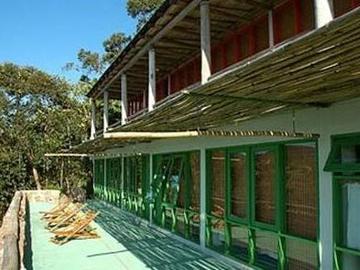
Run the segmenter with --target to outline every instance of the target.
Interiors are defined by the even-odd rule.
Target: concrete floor
[[[150,227],[131,215],[114,207],[106,206],[102,203],[93,200],[88,206],[102,212],[93,225],[102,238],[87,240],[74,240],[60,247],[49,241],[52,234],[44,228],[45,222],[40,219],[42,215],[38,212],[50,209],[53,205],[45,203],[38,203],[30,204],[29,228],[31,237],[31,249],[26,255],[27,269],[43,270],[47,269],[58,270],[78,270],[127,269],[131,270],[144,269],[185,269],[202,269],[207,270],[224,269],[237,269],[232,266],[179,241],[156,229]]]

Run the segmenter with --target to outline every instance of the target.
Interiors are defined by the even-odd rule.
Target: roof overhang
[[[102,136],[92,140],[83,143],[67,151],[75,155],[79,153],[93,154],[105,151],[109,149],[121,148],[127,146],[142,143],[149,143],[153,141],[163,139],[163,140],[168,139],[194,138],[199,137],[275,137],[298,138],[305,138],[310,139],[319,137],[319,135],[311,133],[301,132],[276,131],[266,130],[262,131],[258,130],[245,130],[241,131],[225,130],[191,130],[189,131],[167,132],[112,132],[106,133]]]
[[[196,86],[174,94],[156,105],[154,110],[138,116],[122,126],[112,128],[111,131],[168,131],[210,129],[263,116],[275,112],[313,107],[321,107],[328,106],[334,103],[360,97],[360,7],[349,13],[336,19],[325,26],[271,49],[230,67],[223,72],[212,76],[208,83]]]

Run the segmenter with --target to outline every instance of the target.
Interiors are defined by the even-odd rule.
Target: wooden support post
[[[211,75],[211,52],[210,29],[209,6],[209,1],[205,0],[200,3],[201,28],[201,84],[202,84],[206,83]]]
[[[90,138],[92,141],[95,137],[96,133],[96,104],[94,99],[91,99],[91,125]]]
[[[108,91],[106,91],[104,92],[104,96],[103,113],[103,131],[105,134],[108,128]]]
[[[127,91],[127,78],[126,74],[123,73],[121,76],[121,123],[122,125],[126,124],[127,119],[128,115],[128,110]]]
[[[151,48],[148,53],[149,63],[149,67],[148,76],[149,74],[148,83],[148,110],[151,111],[153,110],[155,104],[156,92],[156,71],[155,56],[155,52],[154,48]]]
[[[274,33],[273,16],[273,11],[271,10],[269,11],[268,12],[268,26],[269,42],[269,46],[271,49],[274,45],[275,44],[274,39]]]
[[[206,243],[206,150],[207,149],[203,148],[200,151],[200,246],[205,249]]]
[[[319,28],[325,25],[331,21],[334,18],[333,13],[333,5],[332,0],[314,0],[315,18],[316,24],[316,28]]]

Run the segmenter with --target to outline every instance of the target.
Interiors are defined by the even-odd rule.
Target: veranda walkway
[[[137,218],[117,208],[109,206],[97,201],[90,201],[89,206],[94,209],[101,211],[101,215],[96,219],[96,226],[101,238],[90,240],[74,240],[62,246],[58,246],[49,241],[52,234],[45,229],[39,211],[50,209],[51,204],[39,203],[30,204],[30,230],[27,235],[31,234],[31,250],[26,253],[27,269],[41,270],[48,269],[56,270],[58,269],[77,270],[124,269],[135,270],[139,269],[180,270],[196,269],[211,270],[240,269],[235,266],[203,252],[196,248],[174,238],[163,232],[149,226]]]

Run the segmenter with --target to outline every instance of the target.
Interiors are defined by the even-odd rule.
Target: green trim
[[[317,214],[316,221],[319,225],[319,180],[318,157],[318,142],[314,139],[309,140],[293,140],[251,145],[216,148],[206,150],[206,162],[211,165],[211,156],[214,151],[224,151],[225,163],[225,213],[224,217],[219,217],[210,213],[212,201],[211,189],[212,185],[212,166],[207,166],[207,191],[206,210],[207,214],[206,231],[206,245],[210,248],[218,252],[222,252],[227,256],[239,260],[239,257],[228,254],[231,247],[232,239],[230,226],[239,226],[243,228],[248,228],[248,256],[245,258],[241,258],[241,261],[254,268],[261,269],[261,264],[256,257],[256,231],[261,231],[272,234],[277,240],[277,258],[278,264],[277,269],[287,269],[286,239],[307,243],[319,247],[319,226],[317,226],[316,239],[311,239],[287,233],[285,210],[286,212],[285,169],[287,157],[285,149],[285,145],[308,144],[312,143],[314,147],[316,167],[315,182],[317,195],[316,200]],[[255,220],[255,153],[263,150],[272,151],[275,156],[275,166],[274,170],[275,176],[274,182],[275,202],[274,224],[268,224],[261,222]],[[247,218],[244,219],[231,215],[231,195],[232,187],[231,180],[231,153],[235,153],[240,151],[247,153],[247,157],[246,164],[248,181],[247,182]],[[211,245],[213,241],[211,222],[213,218],[224,222],[224,228],[223,233],[225,250],[224,252],[217,247]],[[320,265],[319,248],[316,248],[317,264],[317,268]]]
[[[360,163],[339,163],[337,159],[341,151],[341,147],[344,146],[360,145],[360,133],[352,133],[348,134],[335,135],[331,136],[331,150],[325,165],[324,170],[332,172],[356,172],[360,171]]]
[[[343,241],[342,236],[342,224],[341,220],[342,216],[341,201],[342,196],[341,193],[341,187],[340,180],[346,180],[356,182],[360,182],[360,175],[354,173],[360,173],[360,164],[355,163],[351,164],[343,163],[342,164],[337,162],[336,158],[342,146],[347,146],[356,144],[360,144],[360,133],[351,133],[331,136],[331,150],[325,166],[324,170],[333,172],[333,179],[332,183],[333,187],[333,235],[334,242],[333,257],[333,264],[335,269],[340,270],[341,268],[341,257],[339,253],[344,253],[356,256],[360,256],[360,250],[349,248],[342,245]]]
[[[311,244],[318,245],[319,229],[317,229],[317,236],[316,240],[286,234],[285,211],[286,194],[284,189],[285,185],[285,174],[286,154],[284,144],[295,144],[314,143],[318,162],[318,147],[317,140],[292,140],[251,145],[226,147],[206,150],[206,163],[211,162],[211,152],[220,150],[224,152],[225,159],[224,164],[225,181],[224,186],[225,191],[224,216],[218,217],[210,214],[211,210],[211,166],[206,166],[206,179],[207,183],[206,210],[206,243],[208,247],[223,253],[227,256],[239,260],[239,257],[234,257],[230,252],[232,244],[232,226],[240,227],[247,230],[247,255],[240,260],[255,269],[262,269],[256,257],[256,232],[263,231],[276,237],[277,247],[278,269],[287,269],[286,238]],[[190,157],[191,153],[199,154],[199,150],[175,153],[153,155],[153,167],[154,177],[152,184],[154,197],[161,199],[155,200],[154,215],[154,221],[164,227],[164,211],[169,211],[169,216],[170,225],[168,229],[188,239],[193,240],[193,229],[200,225],[196,222],[191,221],[191,216],[200,215],[198,211],[190,209],[192,193],[191,184],[192,186]],[[254,183],[255,175],[254,153],[260,149],[272,149],[276,156],[276,162],[275,199],[275,224],[264,224],[255,220],[255,187]],[[246,218],[237,217],[231,214],[231,177],[230,170],[231,166],[230,155],[240,151],[246,152],[247,191],[247,205]],[[144,212],[151,202],[145,200],[147,192],[150,188],[148,157],[143,155],[142,161],[143,165],[142,186],[142,194],[137,194],[132,188],[135,171],[129,157],[125,158],[124,172],[125,176],[122,205],[137,214]],[[183,160],[183,176],[185,183],[184,209],[168,202],[164,202],[164,184],[169,176],[169,171],[174,158],[180,156]],[[217,249],[211,245],[213,238],[211,224],[213,218],[224,222],[224,249]],[[98,186],[102,195],[103,191],[101,184],[104,179],[100,180],[101,170],[100,162],[95,168],[96,176],[94,186]],[[168,169],[160,171],[162,164]],[[318,193],[318,177],[319,171],[317,171],[317,195]],[[184,223],[184,228],[180,227],[180,221]],[[317,202],[317,211],[319,216],[319,206]],[[320,221],[317,216],[317,223]]]
[[[171,231],[188,239],[193,240],[192,229],[191,227],[195,224],[191,219],[194,215],[198,215],[200,213],[191,209],[192,189],[192,176],[190,160],[192,154],[199,155],[199,151],[188,151],[175,153],[154,155],[153,158],[154,178],[152,182],[153,191],[153,195],[155,203],[154,211],[155,223]],[[173,179],[170,178],[174,175],[178,175],[179,179],[178,186],[177,185],[178,190],[176,192],[176,187],[171,185]],[[178,204],[179,200],[178,193],[181,187],[184,194],[181,208]],[[165,212],[170,213],[171,217],[169,220],[170,224],[166,224],[166,216]],[[184,222],[183,227],[179,227],[180,222]],[[174,167],[180,165],[178,168]]]

